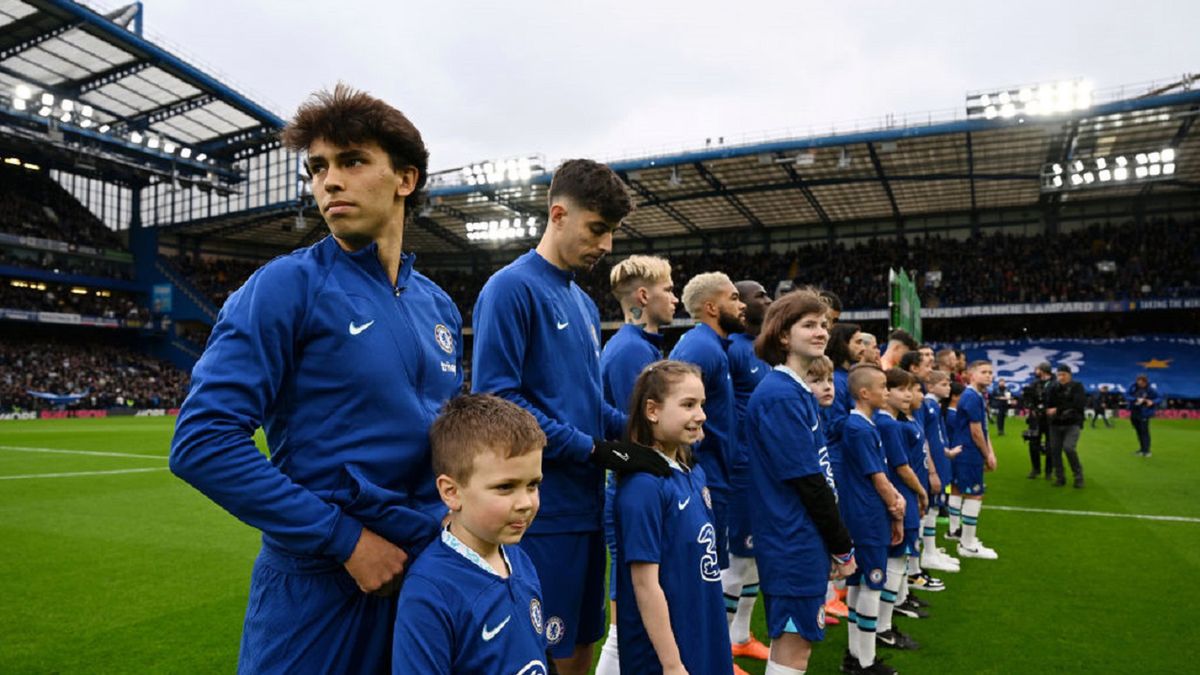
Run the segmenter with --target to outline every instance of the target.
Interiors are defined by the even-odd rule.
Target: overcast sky
[[[609,157],[664,148],[703,145],[705,137],[725,136],[729,143],[744,135],[908,112],[960,108],[966,91],[1086,76],[1099,89],[1171,78],[1200,69],[1200,3],[1143,1],[1057,1],[759,2],[750,0],[670,2],[648,0],[497,2],[420,1],[144,0],[146,36],[160,37],[249,91],[287,118],[310,92],[342,80],[385,99],[410,115],[431,149],[431,169],[447,169],[480,160],[541,152],[551,161],[573,156]],[[116,0],[100,0],[98,7],[118,6]]]

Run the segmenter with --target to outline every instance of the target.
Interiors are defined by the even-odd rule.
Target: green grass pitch
[[[250,570],[259,536],[164,470],[173,418],[0,422],[0,672],[233,672]],[[896,620],[924,646],[919,652],[881,652],[902,672],[1186,672],[1200,594],[1194,581],[1200,574],[1200,422],[1156,420],[1153,425],[1155,455],[1147,460],[1134,456],[1135,435],[1126,421],[1109,430],[1086,428],[1079,443],[1088,481],[1086,489],[1052,488],[1043,480],[1027,480],[1028,464],[1018,421],[997,441],[1000,469],[989,476],[987,504],[1027,508],[1185,517],[1189,522],[983,509],[979,535],[1001,555],[998,561],[964,560],[962,573],[944,575],[948,591],[923,595],[932,603],[930,620]],[[825,642],[817,645],[809,672],[836,672],[846,642],[844,626],[830,628]],[[760,603],[753,631],[765,638]],[[750,673],[762,673],[762,663],[741,662]]]

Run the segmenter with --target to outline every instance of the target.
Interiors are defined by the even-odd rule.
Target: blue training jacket
[[[684,334],[671,352],[670,358],[694,364],[700,368],[705,389],[706,401],[703,407],[707,418],[704,424],[705,436],[696,448],[696,463],[703,466],[711,492],[726,493],[731,489],[731,469],[744,463],[735,439],[736,409],[728,355],[730,339],[720,337],[708,324],[698,323]]]
[[[206,348],[193,370],[191,388],[178,418],[170,456],[171,470],[242,521],[263,531],[264,544],[294,555],[326,557],[340,564],[350,557],[364,525],[415,555],[437,534],[440,509],[431,471],[428,429],[443,403],[462,389],[461,317],[447,293],[413,269],[414,255],[403,255],[396,288],[392,286],[378,260],[375,243],[355,253],[344,252],[332,236],[311,246],[273,260],[255,273],[223,306]],[[260,453],[251,437],[261,424],[271,453],[269,460]]]
[[[650,333],[638,326],[624,323],[605,345],[600,358],[600,366],[604,399],[610,406],[628,414],[633,389],[639,375],[646,366],[662,358],[663,335],[655,333]]]
[[[589,461],[595,438],[620,438],[627,416],[603,401],[600,371],[600,321],[596,305],[574,281],[573,273],[556,268],[532,249],[493,275],[481,290],[473,312],[473,391],[495,394],[521,405],[533,414],[548,438],[543,455],[542,507],[529,532],[542,534],[599,531],[601,527],[603,472]]]

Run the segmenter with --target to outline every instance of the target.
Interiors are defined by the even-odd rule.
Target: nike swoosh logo
[[[483,627],[482,632],[482,637],[484,641],[490,641],[508,624],[511,618],[510,614],[499,624],[493,629],[489,630],[485,623]]]
[[[815,423],[811,429],[814,432],[818,430],[819,426],[819,421],[816,423]]]
[[[759,367],[755,367],[750,370],[750,371],[752,374],[757,372],[759,369]]]
[[[677,504],[679,511],[683,511],[690,502],[690,495],[688,498],[682,501]]]
[[[375,319],[371,321],[361,325],[357,325],[352,321],[350,322],[349,327],[349,331],[350,335],[357,335],[368,329],[370,327],[375,323]]]
[[[629,461],[629,456],[627,453],[623,453],[618,451],[614,451],[614,455],[627,462]]]
[[[562,330],[566,328],[569,324],[569,322],[565,322],[559,323],[555,322],[558,330]]]

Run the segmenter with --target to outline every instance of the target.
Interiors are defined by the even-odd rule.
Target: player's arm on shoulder
[[[350,557],[363,527],[338,509],[290,480],[260,453],[252,437],[276,398],[297,356],[296,345],[301,343],[310,301],[319,286],[296,257],[284,257],[262,268],[225,304],[207,348],[193,370],[191,390],[180,411],[170,455],[170,470],[241,520],[271,535],[297,553],[330,555],[343,562]]]
[[[423,575],[410,575],[402,588],[399,599],[393,633],[392,660],[392,672],[396,674],[418,673],[451,674],[454,660],[455,629],[454,618],[458,608],[452,606],[450,599],[437,582]]]

